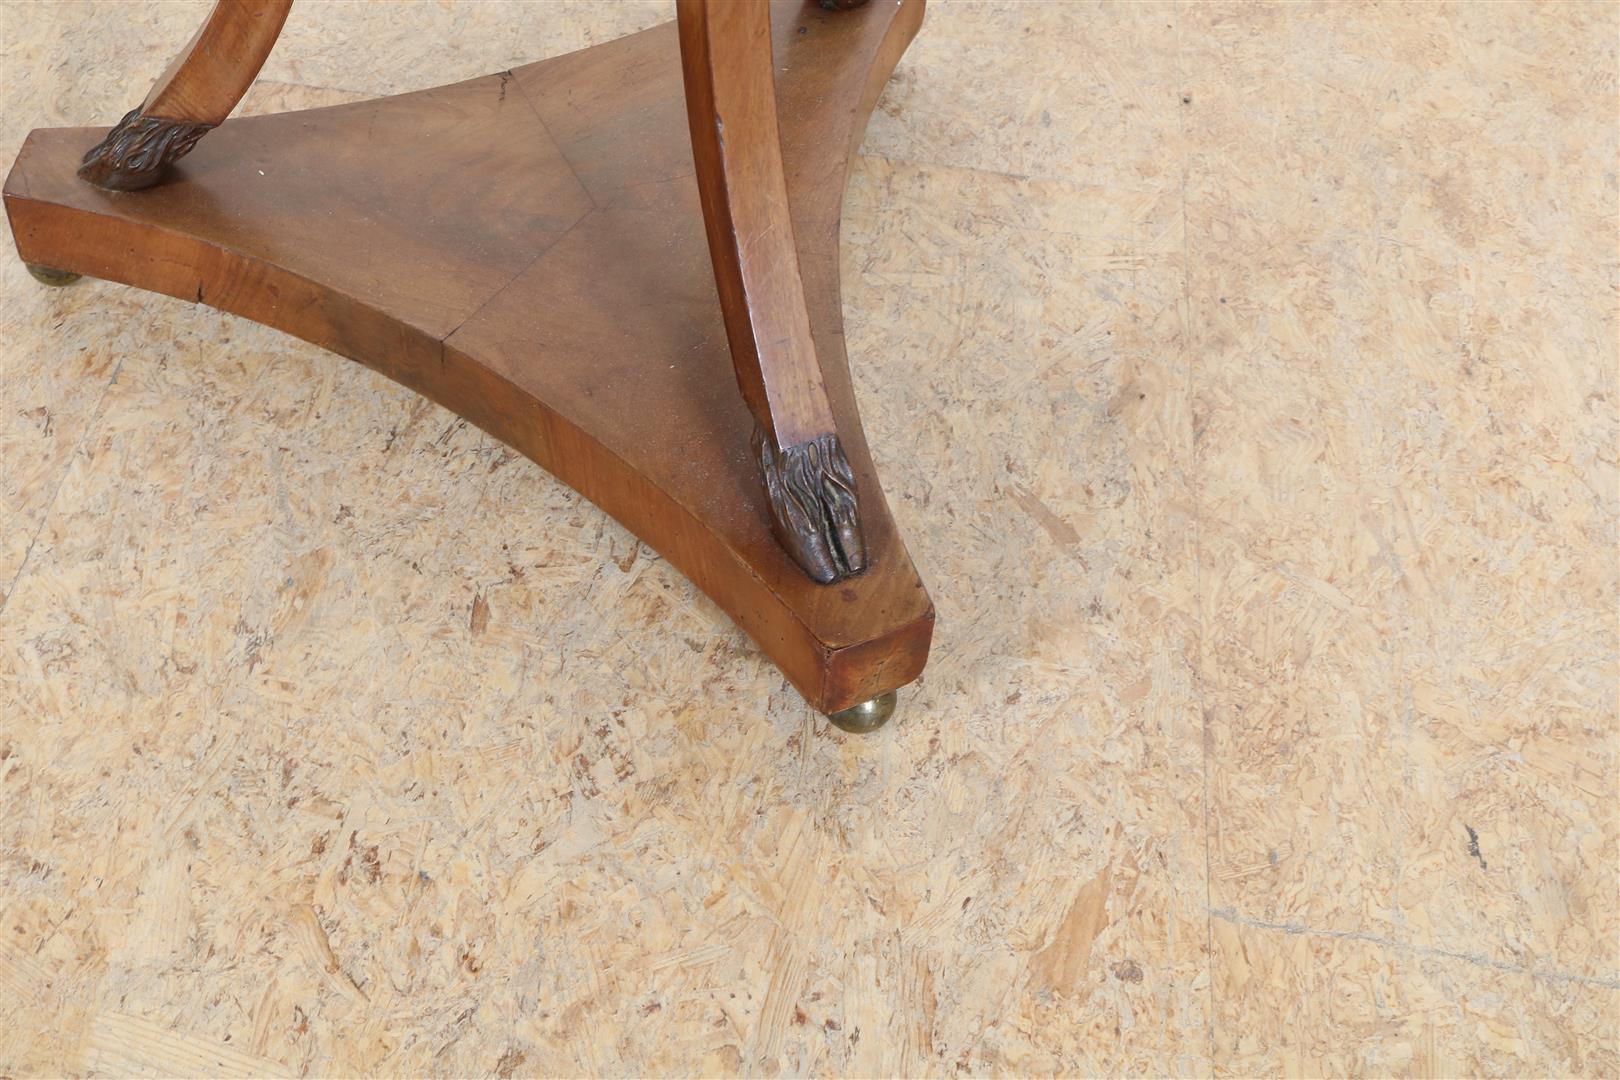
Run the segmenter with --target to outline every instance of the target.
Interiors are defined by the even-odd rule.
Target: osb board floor
[[[850,347],[866,422],[897,518],[939,608],[933,659],[890,730],[862,740],[831,732],[707,601],[605,516],[479,432],[358,366],[217,312],[97,282],[49,291],[0,258],[0,1074],[1208,1074],[1614,1075],[1620,1068],[1616,717],[1616,7],[937,4],[879,106],[849,187],[843,240]],[[667,4],[298,4],[247,108],[269,112],[421,88],[603,41],[670,17]],[[132,104],[203,15],[204,3],[52,6],[1,5],[0,154],[8,162],[30,126],[110,122]]]

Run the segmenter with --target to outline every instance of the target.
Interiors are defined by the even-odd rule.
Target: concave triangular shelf
[[[889,514],[859,422],[844,351],[838,261],[839,216],[847,167],[880,90],[922,19],[919,0],[880,0],[848,13],[777,0],[771,12],[783,157],[813,340],[858,491],[870,565],[863,574],[825,586],[811,581],[774,539],[750,439],[755,425],[733,373],[697,191],[674,23],[487,78],[362,103],[229,121],[204,138],[164,184],[139,192],[107,192],[75,176],[81,157],[106,129],[47,129],[30,134],[5,184],[5,204],[24,261],[119,282],[228,310],[364,363],[466,417],[573,486],[669,560],[736,621],[814,707],[830,714],[915,680],[927,658],[934,611]]]

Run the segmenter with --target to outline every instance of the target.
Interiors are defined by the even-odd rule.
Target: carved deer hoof
[[[836,434],[828,432],[812,440],[776,451],[772,439],[761,430],[755,430],[754,447],[761,468],[774,531],[780,543],[813,580],[825,585],[859,573],[866,568],[866,551],[860,525],[852,471]]]
[[[132,110],[93,147],[85,153],[78,171],[79,177],[102,188],[120,191],[134,191],[153,186],[162,180],[169,165],[190,151],[214,125],[186,122],[146,116],[138,108]]]

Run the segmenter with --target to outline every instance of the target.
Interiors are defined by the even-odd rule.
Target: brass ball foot
[[[836,713],[828,714],[828,720],[835,726],[847,732],[861,734],[873,732],[884,725],[894,713],[897,699],[895,691],[891,691]]]
[[[39,282],[48,286],[58,287],[70,285],[80,280],[81,275],[77,273],[34,264],[26,264],[28,272]]]

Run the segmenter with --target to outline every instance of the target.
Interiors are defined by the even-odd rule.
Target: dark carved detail
[[[858,513],[853,474],[836,433],[827,433],[802,444],[775,451],[772,439],[761,430],[755,430],[754,447],[762,471],[774,532],[781,544],[812,579],[824,585],[861,572],[866,566],[866,553]]]
[[[189,152],[213,125],[144,116],[138,108],[131,111],[97,144],[84,155],[78,174],[82,179],[107,189],[125,191],[139,190],[159,183],[168,165]]]
[[[844,11],[851,10],[865,5],[869,0],[819,0],[819,4],[823,9],[831,11]]]

